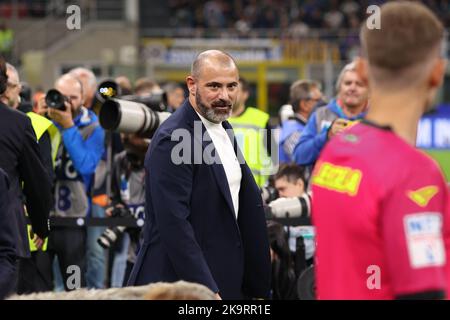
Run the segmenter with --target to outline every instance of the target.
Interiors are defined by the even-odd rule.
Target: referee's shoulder
[[[442,170],[440,166],[437,161],[424,151],[416,148],[417,160],[413,162],[418,171],[421,167],[423,171],[429,170],[430,173],[437,174],[442,176],[443,174]]]

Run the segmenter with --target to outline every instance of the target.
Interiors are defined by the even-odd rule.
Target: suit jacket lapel
[[[236,217],[228,182],[223,165],[214,160],[215,158],[220,159],[213,143],[211,150],[212,140],[203,123],[187,99],[183,108],[186,116],[185,118],[189,124],[193,128],[194,144],[194,148],[193,152],[196,152],[195,148],[195,144],[199,144],[201,141],[202,149],[202,155],[193,155],[197,158],[201,158],[201,163],[205,163],[210,165],[214,174],[216,182],[234,218]],[[199,125],[194,123],[198,120],[201,125],[201,132],[197,129]],[[204,152],[206,148],[208,152]]]
[[[223,165],[213,159],[220,159],[219,154],[218,156],[217,151],[214,146],[212,152],[212,156],[215,158],[211,158],[211,154],[208,152],[204,152],[204,157],[203,161],[207,163],[212,163],[211,166],[218,186],[225,199],[228,206],[235,218],[236,216],[233,204],[229,186],[225,171]],[[203,144],[203,152],[207,146],[209,151],[212,147],[208,147],[211,143],[213,143],[206,129],[202,124],[205,139],[202,140]]]
[[[236,157],[237,156],[242,172],[243,170],[243,166],[247,165],[244,157],[239,147],[236,139],[234,133],[233,129],[229,123],[228,121],[224,121],[223,124],[223,126],[225,129],[233,146]]]

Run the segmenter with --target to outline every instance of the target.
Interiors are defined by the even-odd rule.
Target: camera
[[[109,99],[119,97],[121,94],[121,89],[120,87],[115,81],[111,80],[106,80],[102,82],[98,85],[98,86],[94,96],[94,100],[92,106],[92,110],[98,115],[103,104],[104,103]]]
[[[116,226],[111,228],[107,228],[97,240],[98,244],[105,249],[109,249],[117,240],[123,233],[127,228],[124,226]],[[117,206],[113,208],[111,216],[118,218],[122,218],[133,217],[130,211],[125,207],[119,207]]]
[[[100,109],[99,120],[102,127],[107,130],[113,130],[124,133],[131,133],[138,134],[147,138],[151,138],[158,127],[164,121],[171,115],[169,112],[162,112],[157,110],[165,110],[164,99],[164,95],[153,95],[145,97],[127,96],[121,99],[113,98],[105,101]]]
[[[154,111],[158,112],[162,112],[167,111],[168,100],[167,99],[167,93],[162,90],[158,90],[160,91],[155,91],[151,94],[142,96],[130,95],[122,96],[121,99],[134,102],[141,103],[145,105]]]
[[[304,218],[306,222],[310,220],[311,210],[311,194],[305,193],[298,197],[283,198],[279,198],[269,203],[265,208],[266,218]]]
[[[107,80],[101,83],[100,83],[98,87],[96,92],[96,96],[99,100],[102,104],[103,103],[107,100],[121,95],[121,89],[119,85],[114,81],[110,80]]]
[[[264,203],[267,204],[278,198],[279,196],[278,192],[276,188],[270,185],[266,185],[268,186],[264,186],[260,188],[262,198]]]
[[[167,94],[161,90],[145,96],[139,96],[133,95],[121,96],[121,91],[120,86],[114,81],[108,80],[103,82],[99,85],[95,96],[95,100],[93,109],[99,116],[100,125],[105,129],[125,133],[138,134],[146,138],[151,138],[159,125],[169,117],[171,113],[165,112],[167,109]]]
[[[66,109],[65,102],[68,101],[67,97],[65,96],[57,90],[55,89],[50,89],[46,94],[45,99],[46,105],[50,108],[56,109],[58,110],[65,111]]]

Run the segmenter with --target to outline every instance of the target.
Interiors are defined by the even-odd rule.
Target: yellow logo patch
[[[319,162],[316,169],[314,170],[314,174],[312,178],[312,184],[334,191],[347,194],[351,196],[355,196],[358,192],[362,176],[362,174],[360,170],[350,168],[350,167],[337,166],[327,162]]]
[[[438,193],[439,189],[437,186],[427,186],[414,191],[407,191],[407,196],[415,203],[421,207],[426,207],[431,199]]]

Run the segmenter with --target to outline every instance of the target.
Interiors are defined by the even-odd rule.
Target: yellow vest
[[[33,112],[28,112],[27,115],[30,119],[38,141],[47,130],[49,133],[51,144],[51,148],[53,167],[55,164],[57,150],[61,140],[61,135],[56,127],[51,121],[44,117]],[[37,251],[37,249],[30,235],[31,225],[27,225],[27,230],[30,248],[30,252]],[[48,238],[46,238],[42,247],[42,251],[46,251],[48,242]]]
[[[13,42],[13,32],[11,29],[8,29],[4,30],[0,30],[0,52],[5,52],[11,50]]]
[[[52,160],[54,166],[55,162],[59,145],[61,141],[61,136],[58,129],[51,121],[44,117],[40,115],[33,112],[28,112],[27,114],[30,119],[38,141],[44,133],[48,131],[50,137]]]
[[[270,158],[264,145],[264,141],[266,134],[265,130],[270,116],[266,113],[253,107],[247,107],[245,111],[238,117],[231,117],[228,121],[232,124],[236,139],[239,146],[248,165],[252,172],[258,186],[263,186],[267,180],[272,168],[272,163]]]

